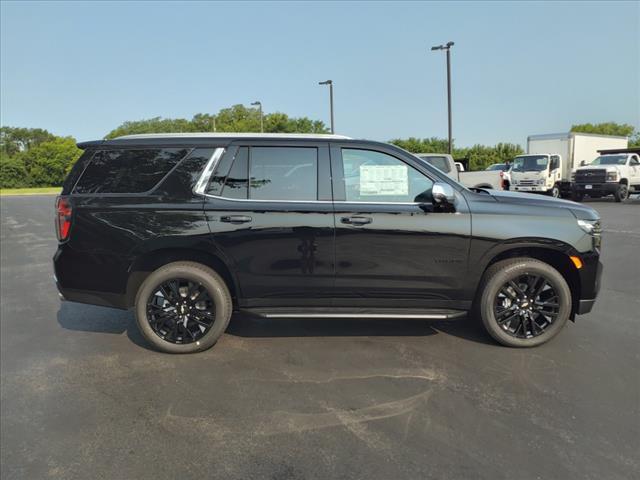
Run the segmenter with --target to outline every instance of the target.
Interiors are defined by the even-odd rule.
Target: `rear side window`
[[[222,197],[237,199],[247,199],[248,191],[248,147],[240,147],[236,155],[231,169],[226,179],[222,193]]]
[[[74,192],[82,194],[93,193],[140,193],[148,191],[157,185],[160,180],[186,156],[190,149],[180,148],[128,149],[106,150],[96,152],[91,162],[85,170],[75,187]]]
[[[268,200],[308,201],[317,199],[317,180],[318,158],[317,148],[301,147],[253,147],[250,154],[249,167],[250,184],[249,199]]]
[[[228,174],[223,171],[230,167],[223,167],[221,172],[217,172],[209,186],[208,193],[212,195],[220,195],[225,198],[285,201],[304,201],[317,200],[318,166],[318,149],[313,147],[239,147]]]

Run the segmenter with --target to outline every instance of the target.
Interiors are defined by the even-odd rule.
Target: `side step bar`
[[[374,319],[419,319],[442,320],[450,320],[464,317],[467,313],[466,311],[445,309],[431,309],[427,310],[415,309],[367,309],[355,308],[351,309],[347,308],[310,308],[306,309],[282,308],[253,308],[240,310],[264,318],[351,318]]]

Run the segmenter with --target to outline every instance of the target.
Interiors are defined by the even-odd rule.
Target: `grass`
[[[61,191],[61,187],[37,187],[35,188],[20,188],[0,189],[0,196],[23,195],[36,195],[59,194]]]

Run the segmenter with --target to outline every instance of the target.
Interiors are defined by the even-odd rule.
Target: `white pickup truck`
[[[448,154],[419,153],[414,155],[421,160],[439,169],[452,178],[469,188],[479,188],[503,190],[503,172],[497,170],[467,171],[457,165],[452,156]]]
[[[627,149],[616,153],[608,153],[599,156],[588,165],[577,168],[572,179],[572,191],[574,200],[581,201],[585,195],[596,198],[613,194],[616,202],[620,202],[628,198],[630,194],[640,193],[640,155],[632,150],[636,149]]]

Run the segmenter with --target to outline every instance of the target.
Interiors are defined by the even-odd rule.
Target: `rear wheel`
[[[614,193],[614,197],[616,202],[621,202],[625,200],[629,197],[629,190],[627,185],[622,183],[620,183],[616,191]]]
[[[584,194],[576,192],[573,192],[571,197],[573,201],[580,202],[582,202],[584,198]]]
[[[138,326],[145,338],[157,349],[169,353],[190,353],[204,350],[212,347],[226,329],[232,312],[232,301],[228,290],[223,279],[207,266],[192,262],[174,262],[166,265],[151,273],[143,283],[137,294],[135,307]]]
[[[514,347],[532,347],[542,344],[554,337],[564,326],[571,312],[571,292],[565,279],[555,268],[539,260],[528,258],[516,258],[498,262],[488,269],[483,279],[484,289],[481,293],[479,309],[484,326],[492,337],[503,345]]]

